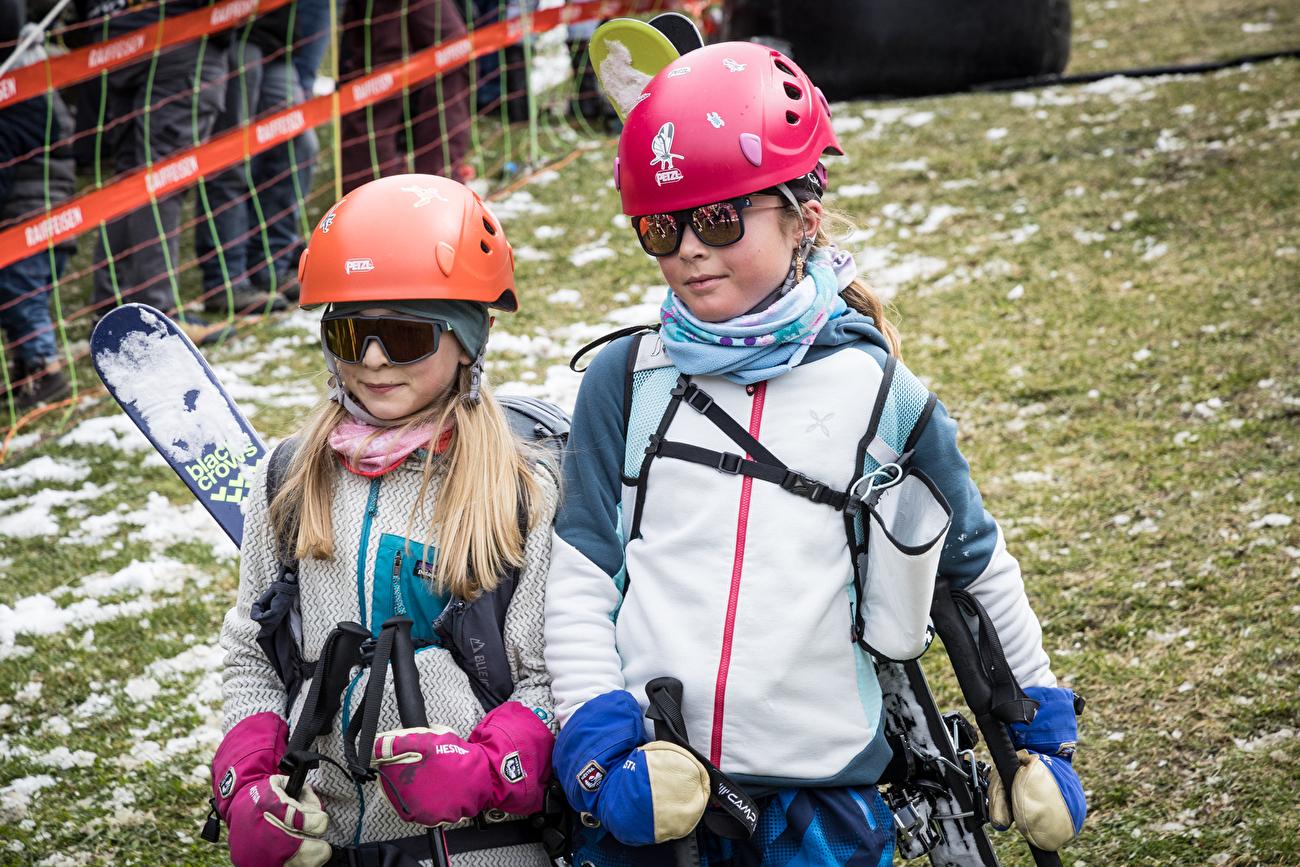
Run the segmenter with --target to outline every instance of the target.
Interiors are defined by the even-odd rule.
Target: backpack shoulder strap
[[[899,464],[907,460],[924,430],[937,402],[937,396],[931,392],[905,367],[898,364],[895,357],[890,356],[886,362],[867,431],[859,443],[857,464],[863,474],[869,474],[885,464]]]
[[[269,457],[266,487],[266,497],[268,509],[280,491],[301,438],[294,435],[277,444]],[[281,567],[281,579],[285,571],[297,573],[298,559],[291,555],[290,540],[278,538],[276,555]],[[294,520],[290,521],[291,528],[297,523],[295,514]]]

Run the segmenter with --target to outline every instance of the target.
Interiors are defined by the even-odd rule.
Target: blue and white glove
[[[1082,785],[1071,764],[1077,744],[1077,721],[1072,690],[1067,688],[1029,687],[1023,691],[1041,704],[1031,724],[1018,723],[1008,726],[1021,765],[1012,783],[1011,798],[1015,826],[1032,845],[1047,851],[1054,851],[1075,838],[1082,829],[1087,809]],[[995,768],[990,775],[990,821],[997,830],[1006,830],[1013,824],[1001,781]]]
[[[591,813],[621,844],[644,845],[678,839],[690,833],[699,822],[710,796],[708,771],[685,749],[669,742],[648,740],[640,706],[628,691],[612,691],[582,705],[564,725],[555,745],[553,765],[571,805],[580,812]]]

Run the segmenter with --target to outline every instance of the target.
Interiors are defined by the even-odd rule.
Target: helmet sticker
[[[423,188],[416,186],[400,188],[402,192],[409,192],[414,193],[419,197],[417,201],[413,203],[413,207],[417,208],[427,204],[436,199],[443,202],[448,202],[448,200],[441,196],[438,192],[436,188],[431,187],[427,188]]]
[[[732,73],[742,71],[746,68],[747,64],[738,63],[731,58],[724,58],[723,65]]]
[[[347,200],[346,197],[336,202],[327,212],[320,223],[322,233],[328,233],[331,226],[335,218],[335,211]]]
[[[687,66],[674,70],[668,74],[669,78],[687,74],[691,72],[691,67]]]
[[[725,123],[717,112],[713,112],[706,115],[706,120],[708,120],[715,129],[719,128],[725,125]]]
[[[673,160],[678,159],[684,159],[684,156],[672,153],[672,147],[675,130],[674,124],[666,121],[657,133],[651,143],[651,147],[654,157],[650,162],[651,166],[658,163],[660,169],[655,176],[658,185],[680,181],[683,177],[682,172],[674,167]]]
[[[375,266],[372,260],[368,258],[350,259],[345,261],[345,273],[350,274],[356,272],[366,272],[374,270]]]

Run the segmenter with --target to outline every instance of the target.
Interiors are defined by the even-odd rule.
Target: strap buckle
[[[661,447],[665,439],[658,434],[650,434],[648,438],[648,445],[645,450],[645,454],[649,456],[658,457],[660,452]]]
[[[734,475],[739,473],[744,459],[741,455],[728,452],[724,452],[719,455],[718,463],[716,469],[721,473]]]
[[[702,414],[706,414],[715,402],[711,396],[699,389],[693,383],[685,390],[684,400],[691,408]],[[703,403],[697,402],[697,398],[703,398]]]
[[[828,488],[825,484],[790,469],[780,483],[781,488],[796,495],[818,502]]]

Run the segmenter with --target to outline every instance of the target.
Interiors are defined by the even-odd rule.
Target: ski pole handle
[[[382,628],[395,630],[390,660],[393,671],[394,687],[401,723],[404,728],[424,728],[428,726],[426,711],[414,657],[414,650],[411,634],[413,621],[408,617],[396,616],[383,621]]]
[[[951,595],[948,580],[941,576],[936,579],[931,615],[936,631],[943,641],[965,700],[976,717],[976,723],[984,739],[998,773],[1003,782],[1003,790],[1009,806],[1012,781],[1020,766],[1014,745],[1006,726],[992,715],[992,688],[987,675],[981,667],[979,647]],[[1063,867],[1059,855],[1028,844],[1037,867]]]

